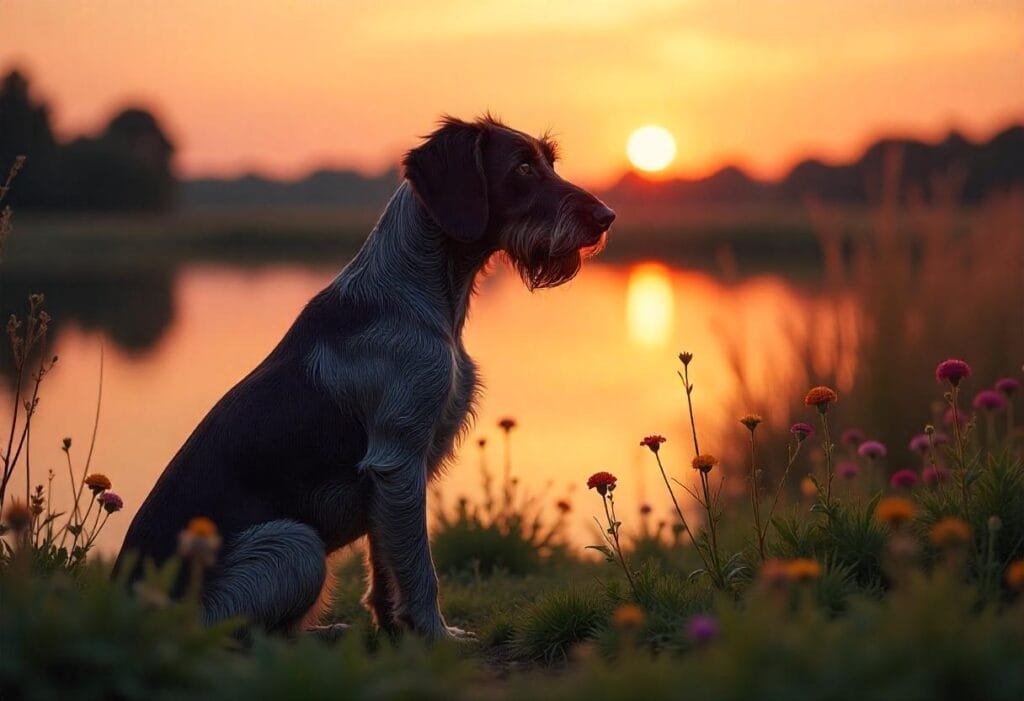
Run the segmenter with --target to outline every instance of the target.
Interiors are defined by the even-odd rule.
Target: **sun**
[[[639,128],[632,132],[627,143],[627,154],[630,161],[635,168],[648,172],[654,172],[663,170],[672,162],[676,154],[676,146],[675,139],[669,131],[662,127],[654,125],[648,125]]]

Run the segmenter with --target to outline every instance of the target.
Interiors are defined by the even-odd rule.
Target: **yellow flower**
[[[753,432],[756,428],[763,420],[761,416],[756,414],[750,414],[743,416],[739,421],[752,432]]]
[[[104,475],[100,473],[95,473],[87,476],[84,481],[85,485],[91,489],[95,494],[107,490],[111,488],[111,481]]]
[[[944,517],[936,522],[932,527],[929,533],[929,541],[938,548],[946,548],[966,545],[971,539],[971,530],[968,524],[960,518],[954,517]]]
[[[692,462],[693,468],[703,473],[708,473],[719,461],[713,454],[700,454],[695,457]]]
[[[914,517],[915,513],[915,508],[912,502],[907,499],[900,497],[885,497],[880,500],[875,511],[875,518],[881,522],[894,527],[898,526]]]
[[[814,480],[810,476],[802,478],[800,485],[800,490],[804,497],[809,498],[815,497],[818,493],[818,487]]]
[[[791,580],[802,582],[811,581],[820,577],[821,573],[821,564],[816,560],[808,558],[798,558],[786,562],[786,571]]]
[[[629,602],[618,607],[613,614],[613,622],[616,627],[623,629],[630,629],[638,627],[643,623],[644,617],[643,611],[636,605]]]
[[[1024,590],[1024,559],[1020,559],[1011,563],[1007,568],[1005,574],[1005,582],[1009,588],[1020,591]]]

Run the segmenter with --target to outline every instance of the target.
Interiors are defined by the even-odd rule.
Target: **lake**
[[[591,261],[574,281],[558,289],[532,293],[501,263],[482,282],[466,328],[466,346],[481,366],[486,389],[476,424],[439,489],[449,500],[480,495],[478,438],[488,438],[485,455],[491,470],[500,474],[504,456],[498,420],[512,416],[518,424],[511,434],[512,475],[553,513],[555,500],[566,496],[573,504],[571,528],[576,540],[587,540],[598,501],[584,487],[593,471],[606,470],[619,475],[621,514],[632,515],[643,501],[652,503],[656,519],[669,516],[669,505],[651,455],[637,444],[645,434],[662,433],[669,437],[662,454],[671,470],[684,479],[693,454],[677,355],[681,349],[693,352],[699,431],[708,451],[722,442],[723,431],[742,441],[736,421],[737,379],[729,363],[730,353],[749,357],[747,367],[767,398],[784,379],[777,367],[791,320],[805,317],[816,303],[814,294],[773,274],[726,284],[709,273],[652,263],[613,264]],[[331,280],[338,270],[298,265],[251,268],[191,263],[170,271],[133,274],[120,283],[65,282],[48,287],[50,307],[58,321],[52,339],[61,360],[44,384],[39,412],[33,425],[32,462],[35,483],[53,468],[56,503],[67,503],[67,467],[60,447],[62,436],[72,436],[76,470],[87,452],[103,350],[104,372],[101,420],[91,469],[107,474],[126,503],[126,513],[110,520],[98,544],[107,553],[117,550],[132,515],[166,464],[211,406],[272,349],[307,300]]]

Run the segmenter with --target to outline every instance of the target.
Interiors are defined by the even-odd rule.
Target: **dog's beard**
[[[606,232],[594,243],[583,243],[592,235],[587,229],[570,211],[568,207],[562,206],[553,226],[534,223],[521,224],[506,232],[504,249],[506,256],[529,290],[556,287],[569,281],[577,275],[582,265],[583,260],[597,254],[606,244]]]

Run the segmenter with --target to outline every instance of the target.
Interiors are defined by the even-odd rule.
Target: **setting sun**
[[[638,169],[649,172],[661,171],[672,162],[676,154],[676,145],[675,140],[671,133],[663,127],[653,125],[649,125],[636,129],[630,136],[627,143],[627,154],[632,165]]]

